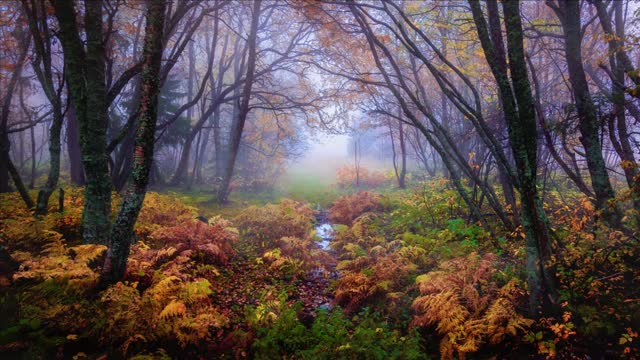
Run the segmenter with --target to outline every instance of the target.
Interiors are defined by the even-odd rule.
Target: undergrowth
[[[513,358],[638,358],[640,320],[638,234],[613,230],[593,219],[599,216],[588,200],[575,193],[548,193],[546,203],[555,239],[553,263],[559,292],[558,314],[536,319],[527,312],[523,246],[519,231],[506,231],[493,222],[489,232],[470,220],[462,201],[445,180],[434,180],[405,191],[370,191],[330,196],[329,217],[336,225],[330,251],[324,251],[315,243],[315,201],[310,205],[299,199],[249,205],[234,202],[232,211],[203,207],[200,197],[175,193],[148,193],[135,230],[137,239],[132,247],[124,280],[105,289],[96,288],[107,247],[82,243],[81,234],[82,189],[69,189],[61,214],[53,204],[48,215],[37,219],[22,207],[17,194],[0,195],[0,352],[11,358],[193,358],[203,354],[219,354],[220,358],[373,359],[473,358],[480,357]],[[114,195],[114,212],[120,199]]]

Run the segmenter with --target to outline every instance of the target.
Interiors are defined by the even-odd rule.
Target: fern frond
[[[473,253],[468,256],[454,259],[441,264],[439,270],[420,275],[416,279],[421,295],[414,300],[413,307],[415,314],[413,323],[419,326],[435,326],[436,331],[442,336],[440,348],[442,358],[451,359],[456,352],[461,359],[468,353],[477,352],[485,341],[494,344],[500,343],[507,336],[517,336],[519,332],[525,332],[526,328],[533,323],[516,312],[516,304],[525,293],[517,287],[517,280],[513,280],[499,289],[491,279],[498,258],[492,254],[479,255]]]
[[[93,244],[85,244],[72,247],[68,251],[74,255],[74,261],[81,263],[87,263],[91,262],[95,260],[106,252],[107,247],[103,245]]]
[[[186,312],[186,308],[185,304],[179,301],[172,300],[169,304],[165,306],[163,310],[160,312],[159,317],[161,319],[165,319],[180,316],[185,316]]]

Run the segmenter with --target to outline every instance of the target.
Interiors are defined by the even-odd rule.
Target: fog
[[[336,170],[342,166],[351,165],[353,161],[348,155],[349,135],[340,135],[321,133],[309,140],[309,150],[301,157],[292,161],[288,171],[288,178],[299,176],[312,176],[320,180],[324,183],[329,184],[335,180],[335,176]]]

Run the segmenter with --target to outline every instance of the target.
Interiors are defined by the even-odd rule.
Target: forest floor
[[[124,280],[102,291],[95,287],[106,248],[102,245],[83,244],[81,237],[82,188],[68,190],[63,214],[52,204],[49,215],[37,220],[21,206],[16,194],[0,196],[0,228],[2,252],[0,262],[0,352],[3,358],[97,358],[156,358],[365,359],[484,358],[582,358],[638,358],[639,317],[637,247],[622,235],[591,222],[593,209],[577,195],[558,196],[550,193],[555,233],[563,239],[564,249],[557,261],[561,306],[559,314],[532,320],[526,310],[526,277],[520,231],[502,231],[497,224],[491,233],[468,221],[467,209],[445,180],[432,180],[403,191],[384,188],[365,191],[293,184],[285,191],[236,194],[226,206],[212,205],[213,192],[202,190],[149,192],[135,229],[138,240],[132,247]],[[330,223],[334,231],[329,240],[318,225]],[[330,247],[320,246],[323,235]],[[114,196],[113,212],[120,200]]]

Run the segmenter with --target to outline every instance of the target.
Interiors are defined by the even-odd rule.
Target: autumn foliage
[[[211,339],[212,330],[224,326],[228,320],[211,301],[212,282],[219,273],[214,265],[225,265],[235,252],[232,246],[239,234],[228,221],[216,216],[206,224],[193,218],[194,210],[171,196],[150,194],[143,210],[138,229],[138,241],[132,249],[124,282],[120,282],[100,293],[97,299],[91,300],[107,247],[103,245],[85,244],[69,244],[62,233],[51,229],[64,230],[66,234],[79,234],[79,222],[60,220],[71,218],[76,214],[78,205],[72,197],[64,213],[52,213],[41,219],[34,218],[28,211],[18,211],[3,218],[2,232],[6,237],[2,244],[9,251],[12,261],[17,264],[10,279],[5,279],[3,285],[20,286],[25,294],[14,305],[21,309],[22,319],[13,327],[1,333],[2,349],[14,351],[34,346],[33,342],[20,339],[19,333],[32,331],[41,332],[63,332],[70,347],[81,336],[110,350],[112,356],[127,357],[140,352],[173,344],[177,348],[192,348],[200,346]],[[38,351],[46,350],[51,345],[37,344]]]
[[[336,172],[336,182],[339,187],[346,188],[375,188],[390,183],[390,179],[386,177],[383,172],[375,170],[370,170],[363,166],[357,167],[346,165],[339,168]]]
[[[412,323],[419,326],[428,326],[434,328],[441,337],[439,348],[442,359],[464,358],[466,354],[479,351],[484,344],[498,344],[504,342],[507,337],[513,338],[524,333],[533,322],[519,314],[516,309],[522,302],[525,293],[517,280],[513,279],[501,286],[492,276],[500,265],[496,256],[489,253],[482,256],[472,253],[467,256],[450,260],[441,264],[438,270],[419,276],[416,280],[421,295],[413,301],[413,308],[416,314]]]
[[[193,219],[197,216],[197,210],[194,208],[185,204],[179,200],[177,196],[172,194],[167,195],[163,195],[153,192],[148,192],[145,197],[144,203],[135,226],[135,232],[138,237],[143,238],[150,236],[154,231],[168,227],[173,227]]]
[[[252,206],[244,210],[234,221],[240,230],[241,235],[260,248],[267,248],[269,244],[277,241],[283,237],[290,236],[301,238],[305,238],[309,233],[314,219],[314,214],[313,210],[303,203],[288,199],[284,199],[278,204],[271,204],[261,207]]]
[[[329,219],[333,222],[340,224],[349,225],[359,216],[366,212],[373,212],[382,210],[384,207],[382,203],[382,196],[373,192],[366,191],[344,196],[337,199],[329,210]]]
[[[637,247],[629,236],[592,220],[598,214],[588,199],[578,196],[563,198],[576,206],[565,206],[557,194],[551,193],[548,201],[553,212],[552,222],[563,250],[553,257],[560,294],[559,314],[535,319],[526,312],[527,294],[519,232],[498,230],[494,235],[468,220],[445,180],[433,180],[411,191],[384,195],[369,191],[337,197],[328,212],[336,230],[328,252],[318,246],[313,229],[316,213],[305,203],[291,200],[241,209],[231,222],[215,215],[206,221],[195,218],[200,211],[184,203],[177,194],[150,194],[143,208],[123,281],[103,290],[96,288],[107,247],[80,243],[79,233],[81,200],[74,196],[67,197],[64,211],[37,218],[13,203],[15,195],[2,196],[1,242],[9,257],[0,263],[7,271],[0,279],[0,310],[8,314],[6,327],[0,328],[0,350],[44,356],[58,352],[72,357],[82,352],[121,358],[140,356],[189,358],[210,350],[231,357],[267,358],[288,356],[296,358],[359,357],[374,354],[382,358],[422,358],[426,353],[446,359],[471,358],[483,353],[506,357],[528,354],[549,358],[569,358],[592,345],[630,359],[638,356],[637,305]]]

